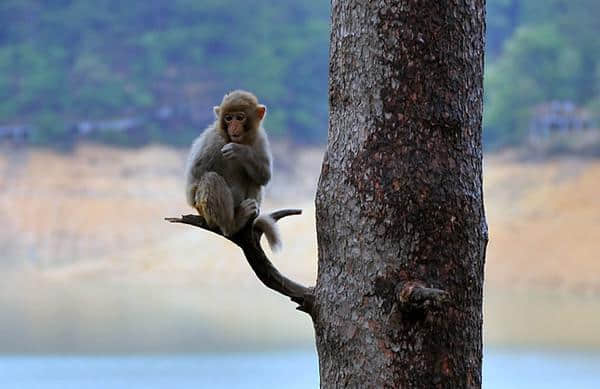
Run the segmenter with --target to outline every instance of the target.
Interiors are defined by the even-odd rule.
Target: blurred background
[[[0,0],[0,303],[0,388],[190,387],[229,388],[264,387],[309,388],[318,386],[318,370],[311,321],[286,299],[262,287],[238,250],[221,238],[189,226],[167,224],[162,218],[190,212],[183,197],[183,165],[189,143],[212,121],[212,108],[229,89],[242,88],[254,91],[269,108],[265,124],[273,144],[275,171],[262,208],[300,207],[305,213],[281,221],[285,250],[271,257],[282,272],[308,285],[316,280],[316,243],[313,200],[327,136],[329,2],[320,0],[291,1],[271,0],[135,0]],[[600,3],[596,0],[487,0],[487,23],[484,134],[484,188],[490,235],[486,265],[484,383],[485,388],[600,388],[600,126]]]

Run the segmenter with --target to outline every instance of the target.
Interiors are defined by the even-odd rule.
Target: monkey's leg
[[[238,231],[244,227],[247,223],[249,219],[258,216],[259,210],[258,202],[254,199],[250,198],[242,201],[239,206],[235,208],[234,227],[234,233]]]
[[[208,225],[212,227],[216,226],[220,228],[222,233],[227,236],[231,236],[235,231],[233,196],[224,178],[214,172],[208,172],[203,175],[198,184],[195,196],[196,207],[205,219]]]

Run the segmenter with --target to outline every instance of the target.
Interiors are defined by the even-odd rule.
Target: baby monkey
[[[258,215],[264,186],[270,181],[272,158],[266,133],[261,124],[266,114],[266,107],[258,102],[256,96],[249,92],[237,90],[225,95],[220,106],[214,106],[215,122],[210,126],[194,141],[188,157],[185,171],[187,203],[194,207],[211,227],[218,227],[225,236],[232,236],[246,225],[248,221]],[[254,220],[254,226],[263,231],[272,249],[276,250],[280,248],[281,240],[274,220],[266,215],[262,215]]]

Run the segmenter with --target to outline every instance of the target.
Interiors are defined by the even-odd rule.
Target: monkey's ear
[[[214,113],[216,118],[219,118],[220,111],[220,107],[218,106],[214,106],[213,109]]]
[[[259,119],[259,120],[263,120],[266,114],[266,106],[264,105],[258,105],[257,110],[257,115]]]

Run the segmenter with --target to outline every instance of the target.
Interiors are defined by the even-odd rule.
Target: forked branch
[[[313,293],[313,289],[301,285],[287,278],[278,271],[267,257],[260,245],[260,239],[262,235],[262,231],[254,228],[252,222],[247,223],[245,227],[233,236],[229,237],[224,236],[218,228],[213,228],[209,227],[201,216],[197,215],[183,215],[179,218],[165,218],[168,222],[188,224],[192,225],[225,237],[240,247],[252,269],[256,275],[265,286],[282,294],[288,297],[298,305],[297,309],[307,313],[311,314],[314,300]],[[269,215],[276,221],[286,216],[302,214],[300,209],[285,209],[274,211]]]

